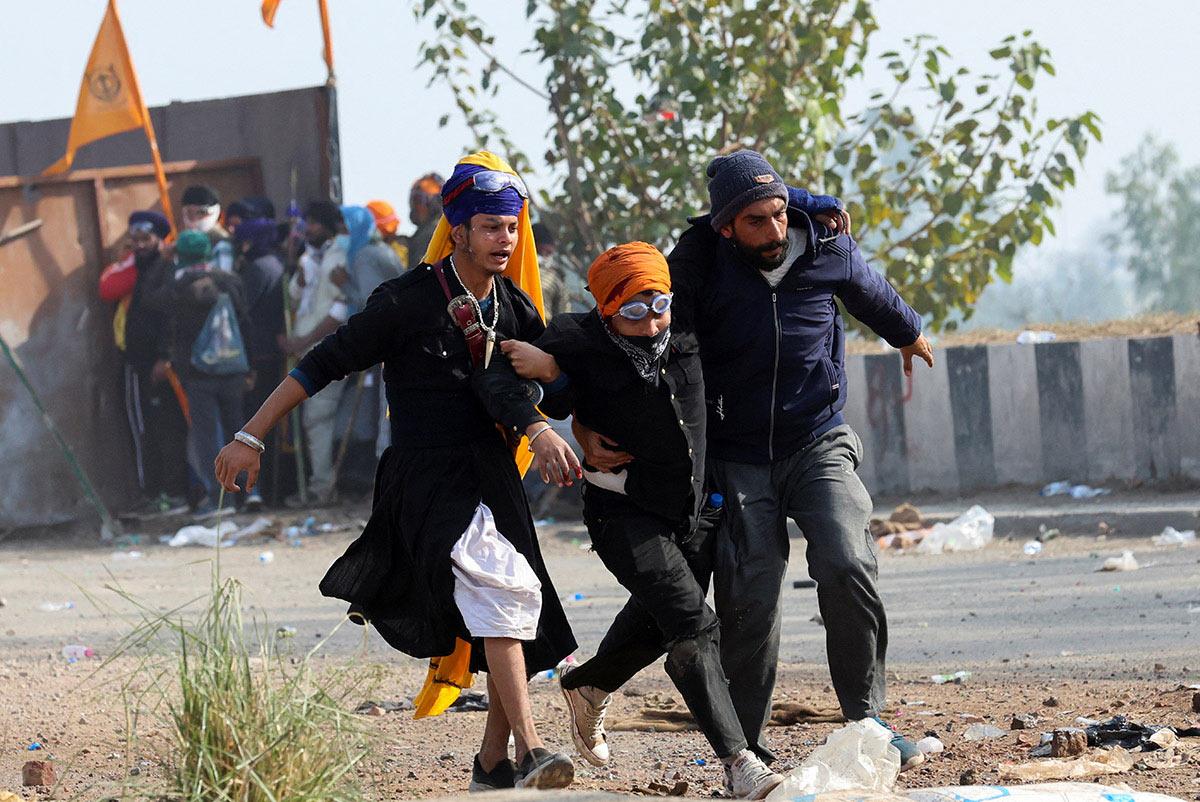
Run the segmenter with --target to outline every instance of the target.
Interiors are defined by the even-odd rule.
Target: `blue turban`
[[[132,212],[128,219],[128,224],[131,229],[135,227],[142,228],[147,228],[160,238],[165,238],[170,232],[170,224],[166,217],[158,212],[146,210]]]
[[[480,165],[460,163],[442,187],[443,212],[450,225],[455,226],[468,222],[475,214],[484,214],[502,216],[518,216],[524,207],[524,200],[514,187],[508,187],[497,192],[490,193],[479,191],[473,188],[464,191],[447,204],[445,199],[474,174],[488,170]]]
[[[349,245],[347,251],[347,265],[352,268],[356,255],[370,242],[372,234],[376,231],[375,221],[368,208],[361,206],[341,206],[343,219],[346,225],[349,237]]]
[[[278,225],[274,220],[259,218],[244,221],[237,227],[233,237],[238,244],[250,243],[250,247],[247,253],[248,258],[255,259],[275,251],[280,241]]]

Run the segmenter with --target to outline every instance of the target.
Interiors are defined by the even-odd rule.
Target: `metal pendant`
[[[489,366],[493,353],[496,336],[495,331],[488,331],[485,343],[484,360],[483,365],[485,369]]]

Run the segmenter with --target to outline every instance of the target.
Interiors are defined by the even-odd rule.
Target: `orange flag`
[[[60,174],[70,169],[77,150],[85,144],[122,132],[148,127],[149,117],[143,102],[131,58],[128,51],[114,0],[109,0],[108,7],[88,60],[81,87],[64,157],[44,171],[43,175]]]
[[[323,37],[323,57],[327,65],[328,74],[331,78],[334,74],[334,68],[330,25],[326,0],[318,0],[318,5]],[[262,19],[267,26],[273,28],[276,14],[281,0],[263,0],[261,8]]]
[[[281,0],[263,0],[261,7],[261,12],[264,23],[269,27],[274,27],[274,19]]]

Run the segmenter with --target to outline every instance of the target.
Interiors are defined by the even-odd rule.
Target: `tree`
[[[1174,147],[1148,135],[1135,151],[1123,159],[1119,169],[1106,177],[1106,190],[1120,199],[1123,230],[1108,236],[1108,244],[1124,258],[1134,275],[1143,307],[1147,309],[1189,312],[1200,308],[1200,165],[1184,169]]]
[[[990,53],[997,71],[978,75],[949,63],[949,53],[928,35],[907,39],[905,51],[882,53],[891,84],[863,109],[847,114],[843,108],[847,85],[860,76],[877,25],[868,0],[641,0],[527,0],[526,14],[533,27],[533,48],[549,71],[545,84],[526,79],[495,59],[492,38],[462,0],[419,0],[417,17],[434,17],[436,36],[422,47],[422,61],[451,89],[480,146],[494,140],[514,156],[503,122],[487,105],[501,80],[516,81],[545,99],[552,122],[546,161],[556,173],[541,202],[565,211],[573,226],[563,239],[585,258],[616,242],[637,238],[668,248],[687,217],[707,207],[704,167],[715,153],[746,145],[764,153],[790,182],[845,197],[864,250],[935,327],[954,328],[953,310],[969,318],[972,304],[995,274],[1008,281],[1017,248],[1055,231],[1049,216],[1092,140],[1100,140],[1099,119],[1092,113],[1041,120],[1033,93],[1040,76],[1055,74],[1049,52],[1025,33],[1007,37]]]

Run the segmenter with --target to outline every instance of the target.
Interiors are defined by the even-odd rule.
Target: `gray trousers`
[[[809,574],[818,584],[818,607],[824,622],[832,683],[845,716],[852,721],[878,714],[886,699],[885,657],[887,637],[885,611],[876,589],[877,551],[867,529],[872,508],[869,494],[855,472],[862,455],[862,441],[847,424],[826,432],[805,448],[785,458],[762,465],[709,460],[709,483],[725,497],[725,516],[717,532],[714,579],[715,607],[721,622],[722,662],[747,743],[765,760],[773,759],[763,734],[770,715],[780,645],[780,596],[790,550],[785,517],[792,517],[806,538]]]

